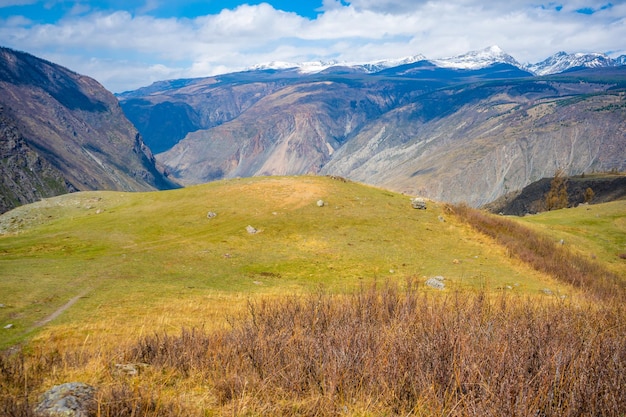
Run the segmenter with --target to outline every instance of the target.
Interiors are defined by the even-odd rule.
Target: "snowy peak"
[[[438,67],[455,69],[472,70],[479,70],[497,64],[508,64],[523,70],[532,72],[537,75],[546,75],[558,73],[574,68],[583,67],[591,68],[608,67],[626,65],[626,55],[613,59],[604,54],[598,53],[579,53],[569,54],[565,52],[559,52],[539,63],[522,65],[514,58],[496,45],[448,58],[430,60],[421,54],[395,59],[389,59],[366,62],[313,61],[297,63],[277,61],[256,65],[247,70],[290,70],[302,74],[312,74],[337,71],[342,72],[348,69],[353,72],[366,73],[375,73],[386,69],[428,60]]]
[[[441,67],[460,69],[468,69],[475,70],[485,68],[498,63],[504,63],[512,65],[519,68],[523,68],[521,64],[510,55],[505,52],[499,47],[495,45],[481,50],[468,52],[468,53],[448,58],[432,60],[432,62]]]
[[[318,73],[336,67],[344,67],[351,68],[358,72],[372,73],[380,71],[384,69],[414,63],[426,59],[422,54],[402,58],[381,60],[358,63],[354,62],[324,61],[314,61],[298,63],[285,62],[281,61],[274,61],[253,66],[249,70],[296,70],[303,74],[311,74]]]
[[[574,68],[585,67],[589,68],[612,67],[620,64],[604,54],[596,53],[579,53],[569,54],[565,52],[559,52],[544,60],[538,63],[526,66],[526,69],[538,75],[546,75],[558,73]]]

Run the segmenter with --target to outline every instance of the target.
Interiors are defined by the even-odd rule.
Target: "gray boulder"
[[[427,208],[426,203],[426,201],[422,198],[417,197],[411,199],[411,204],[414,209],[425,209]]]
[[[424,284],[432,288],[443,290],[445,286],[444,282],[445,278],[441,276],[434,276],[436,277],[429,278]]]
[[[88,417],[94,414],[96,409],[95,392],[95,388],[87,384],[76,382],[72,382],[59,385],[53,387],[42,395],[41,400],[35,409],[35,415],[39,417]]]

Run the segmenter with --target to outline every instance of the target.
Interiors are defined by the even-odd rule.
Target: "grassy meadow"
[[[626,404],[614,390],[626,377],[623,289],[626,212],[624,201],[502,221],[523,226],[523,232],[500,224],[482,232],[463,208],[430,202],[426,210],[413,210],[409,196],[325,176],[239,178],[169,191],[145,193],[90,192],[65,195],[20,208],[0,216],[0,346],[5,352],[0,362],[0,414],[27,416],[38,395],[54,384],[77,380],[99,387],[94,416],[314,415],[526,415],[533,410],[549,415],[626,413]],[[583,280],[570,281],[519,256],[501,239],[505,227],[514,241],[536,234],[546,240],[547,258],[563,259],[562,250],[601,268],[577,268],[589,272]],[[614,284],[615,300],[606,295],[606,286],[593,290],[595,273]],[[425,285],[426,279],[443,275],[446,288],[438,291]],[[130,374],[117,372],[123,364],[139,371]]]

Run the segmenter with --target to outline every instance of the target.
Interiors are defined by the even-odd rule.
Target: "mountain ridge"
[[[580,69],[548,76],[536,76],[511,64],[499,63],[479,69],[441,68],[428,61],[419,61],[370,74],[359,72],[324,72],[298,77],[294,71],[255,71],[184,82],[184,87],[151,92],[146,96],[120,101],[132,121],[134,111],[146,120],[166,102],[171,108],[188,106],[176,118],[191,110],[197,122],[217,115],[209,125],[196,124],[191,130],[178,124],[178,142],[156,156],[173,177],[188,185],[223,178],[263,175],[290,175],[316,173],[340,176],[411,194],[419,194],[436,200],[468,203],[478,207],[564,167],[570,176],[592,169],[598,170],[625,169],[625,104],[626,72],[623,67]],[[542,152],[544,146],[554,150],[550,153]]]
[[[0,47],[0,103],[3,128],[3,177],[0,210],[5,211],[18,205],[61,193],[79,190],[112,190],[141,191],[175,187],[174,183],[165,177],[156,164],[156,160],[139,133],[125,116],[116,98],[95,80],[29,54]]]

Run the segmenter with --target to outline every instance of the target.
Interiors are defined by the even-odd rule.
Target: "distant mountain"
[[[566,73],[537,77],[496,46],[445,60],[429,61],[421,56],[369,66],[332,63],[307,66],[316,70],[303,71],[301,66],[272,64],[247,71],[199,79],[162,82],[119,96],[122,108],[140,130],[151,148],[158,150],[157,158],[179,182],[190,184],[241,176],[318,173],[341,176],[411,194],[419,194],[439,200],[482,205],[562,168],[571,175],[590,170],[626,169],[626,67],[615,66],[598,68],[570,67]]]
[[[611,67],[623,65],[623,62],[615,61],[606,55],[598,53],[579,53],[569,54],[565,52],[559,52],[544,60],[538,63],[527,66],[526,69],[538,75],[546,75],[559,73],[573,69],[580,68],[598,68]]]
[[[374,73],[385,69],[418,62],[426,59],[424,55],[419,54],[413,56],[396,59],[379,60],[368,62],[356,63],[333,61],[315,61],[300,63],[294,63],[277,61],[256,65],[250,68],[249,71],[268,70],[294,70],[302,74],[312,74],[324,72],[335,72],[342,69],[346,72],[349,68],[353,72]]]
[[[122,190],[135,191],[174,187],[175,183],[166,178],[156,166],[156,161],[136,129],[126,118],[115,97],[94,80],[28,54],[0,47],[0,170],[2,174],[0,185],[0,212],[38,199],[72,191],[89,190]]]
[[[499,47],[495,45],[481,50],[473,51],[464,54],[449,58],[433,60],[432,62],[441,67],[460,69],[468,69],[475,70],[485,68],[497,64],[507,64],[518,68],[523,69],[522,65],[510,55],[505,52]]]

